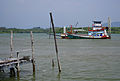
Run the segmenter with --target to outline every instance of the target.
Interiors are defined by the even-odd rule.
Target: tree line
[[[10,33],[11,30],[15,32],[13,33],[30,33],[28,32],[33,31],[35,33],[50,33],[51,32],[52,34],[52,29],[48,28],[44,28],[36,27],[29,29],[24,29],[12,28],[0,27],[0,33]],[[111,27],[111,33],[114,34],[120,34],[120,27]],[[63,27],[55,27],[56,33],[63,33]],[[83,27],[84,30],[87,30],[83,33],[87,33],[88,29],[88,27]],[[72,29],[83,29],[80,27],[76,27],[78,28],[73,27]],[[68,26],[67,31],[70,31],[70,27],[69,28]]]

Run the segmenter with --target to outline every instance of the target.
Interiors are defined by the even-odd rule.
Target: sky
[[[60,27],[72,25],[75,26],[75,25],[78,21],[78,23],[77,27],[87,26],[91,26],[93,20],[100,20],[103,22],[101,23],[106,23],[108,18],[109,17],[110,17],[112,22],[119,22],[120,20],[120,0],[0,0],[0,27],[17,28],[29,28],[36,27],[49,28],[50,26],[50,20],[49,13],[52,12],[54,21],[55,27]]]

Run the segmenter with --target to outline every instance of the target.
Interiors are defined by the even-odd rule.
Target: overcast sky
[[[43,27],[45,28],[49,27],[50,23],[49,25],[50,19],[49,14],[50,10],[53,14],[53,17],[55,26],[62,26],[75,25],[78,21],[78,27],[81,26],[91,26],[93,20],[100,20],[104,22],[107,22],[108,17],[111,17],[111,21],[113,22],[120,21],[120,0],[0,0],[0,28],[1,26],[8,27],[25,28],[39,27]]]

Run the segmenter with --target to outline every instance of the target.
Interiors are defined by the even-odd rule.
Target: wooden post
[[[10,69],[10,77],[15,77],[15,70],[12,66]]]
[[[58,65],[59,73],[61,72],[60,61],[59,63],[58,51],[56,38],[56,33],[55,32],[53,20],[52,15],[52,13],[50,13],[51,22],[54,35],[54,39],[56,51],[57,61]]]
[[[31,32],[31,43],[32,55],[32,61],[33,69],[33,73],[35,73],[35,66],[34,53],[34,47],[33,42],[34,44],[33,39],[33,34],[31,30],[30,34]]]
[[[109,32],[110,37],[111,35],[111,21],[109,16],[108,18],[108,22]]]
[[[11,53],[10,51],[10,57],[12,57],[13,51],[13,31],[11,29],[11,38],[10,45],[10,49]]]
[[[19,63],[19,52],[17,52],[17,77],[19,77],[20,68]]]

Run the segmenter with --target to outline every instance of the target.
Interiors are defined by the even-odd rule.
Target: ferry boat
[[[84,35],[84,34],[73,33],[72,29],[72,25],[71,28],[71,32],[67,32],[66,34],[66,29],[64,26],[64,32],[65,33],[61,34],[61,38],[66,39],[111,39],[111,37],[110,30],[111,32],[110,27],[102,27],[101,21],[92,21],[95,23],[92,25],[92,29],[89,29],[89,26],[88,29],[88,34]]]

